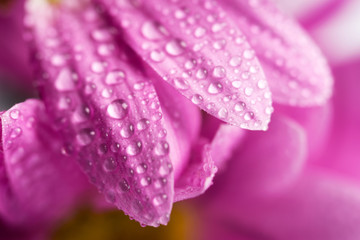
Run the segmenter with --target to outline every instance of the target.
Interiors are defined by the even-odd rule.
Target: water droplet
[[[150,21],[148,21],[143,24],[141,28],[141,32],[144,37],[150,40],[158,40],[163,38],[165,29],[162,27],[157,23]]]
[[[14,120],[18,119],[20,115],[20,111],[16,109],[12,110],[10,113],[10,117]]]
[[[125,73],[121,70],[115,70],[108,73],[105,79],[105,83],[109,85],[119,84],[120,83],[124,81],[125,77]]]
[[[247,105],[243,102],[239,102],[234,105],[234,110],[237,112],[241,112],[245,110],[246,106]]]
[[[254,50],[250,50],[248,49],[243,52],[243,56],[244,58],[249,60],[254,58],[255,54]]]
[[[104,72],[105,68],[105,65],[107,65],[103,62],[95,61],[97,62],[93,62],[91,65],[91,70],[95,73],[100,73]]]
[[[194,32],[194,36],[198,38],[200,38],[204,36],[206,32],[206,29],[202,27],[197,27]]]
[[[181,19],[185,18],[186,14],[183,10],[177,9],[179,10],[176,10],[174,14],[175,18],[180,19]]]
[[[189,70],[193,69],[196,64],[196,61],[194,60],[189,60],[185,62],[184,67],[188,70]]]
[[[270,115],[273,111],[274,109],[271,107],[266,107],[265,112],[266,114]]]
[[[142,149],[142,145],[141,141],[134,141],[132,142],[128,145],[126,149],[126,153],[130,156],[134,156],[138,155],[141,151]]]
[[[182,54],[184,51],[185,43],[178,40],[172,40],[166,44],[165,49],[167,53],[173,56],[177,56]]]
[[[167,195],[165,194],[162,194],[158,195],[153,198],[153,202],[154,206],[159,206],[163,204],[167,201]]]
[[[145,187],[151,184],[151,178],[149,177],[145,177],[141,178],[140,182],[141,186]]]
[[[190,87],[189,86],[188,82],[184,79],[180,78],[176,78],[174,81],[174,84],[177,89],[182,90],[186,90]]]
[[[165,156],[169,154],[169,146],[168,142],[164,141],[160,141],[162,142],[159,142],[155,145],[154,150],[154,154],[158,156]]]
[[[240,81],[233,81],[232,84],[233,87],[236,88],[240,88],[242,84],[242,82]]]
[[[230,65],[234,67],[236,67],[240,65],[242,60],[240,56],[235,56],[231,58],[229,62]]]
[[[139,121],[136,126],[139,131],[142,131],[148,128],[150,124],[150,121],[148,119],[144,118],[140,120]]]
[[[247,112],[246,114],[245,112],[244,118],[247,122],[248,121],[254,118],[254,113],[252,112]]]
[[[86,128],[79,131],[76,137],[77,141],[81,146],[85,146],[90,144],[93,140],[95,136],[95,131],[89,128]]]
[[[172,169],[172,165],[170,164],[167,164],[160,166],[159,170],[159,174],[162,176],[168,175],[171,171]]]
[[[139,164],[136,168],[136,171],[139,175],[140,174],[144,173],[147,169],[147,165],[144,163]]]
[[[224,67],[220,66],[216,66],[213,70],[213,76],[216,78],[224,78],[226,75],[226,71]]]
[[[130,138],[134,133],[134,127],[132,123],[125,123],[121,129],[120,131],[120,135],[124,138]]]
[[[59,73],[54,83],[56,88],[60,91],[71,91],[75,89],[75,81],[77,81],[78,77],[76,73],[72,72],[70,69],[66,68],[63,68]]]
[[[117,99],[119,100],[115,100],[109,104],[107,108],[107,112],[109,116],[115,119],[122,119],[126,117],[128,113],[129,109],[128,103],[125,100],[121,99]]]
[[[221,108],[218,112],[218,116],[222,119],[226,119],[228,116],[228,112],[225,108]]]
[[[91,35],[93,39],[99,42],[102,42],[111,40],[112,38],[110,31],[110,29],[97,29],[93,31],[92,31]]]
[[[216,40],[213,44],[213,48],[217,50],[220,50],[224,48],[226,44],[226,40],[224,39],[220,39]]]
[[[11,138],[15,138],[19,137],[22,133],[22,129],[20,127],[16,127],[18,128],[15,128],[11,131],[10,136]]]
[[[153,60],[155,62],[160,62],[164,60],[165,58],[165,53],[164,55],[163,51],[159,50],[153,50],[152,52],[151,50],[150,56],[151,60]]]
[[[119,183],[119,185],[120,189],[124,192],[126,192],[130,190],[130,186],[127,181],[126,179],[122,179]]]
[[[51,64],[54,66],[59,67],[65,65],[66,61],[65,57],[64,56],[59,54],[56,54],[52,56],[50,62],[51,60]]]
[[[249,87],[246,87],[244,91],[245,93],[246,94],[244,95],[251,96],[253,92],[253,88]]]
[[[195,104],[201,104],[199,103],[203,102],[203,97],[201,95],[197,94],[195,94],[191,99],[191,101]]]
[[[97,49],[97,53],[101,56],[110,56],[115,49],[115,46],[112,44],[100,44]]]
[[[201,79],[205,79],[207,77],[208,73],[207,69],[203,68],[201,68],[197,70],[196,74],[196,78]]]
[[[104,170],[108,172],[113,171],[116,169],[118,164],[117,163],[114,159],[113,157],[109,157],[105,159],[103,165]]]
[[[267,86],[267,82],[264,80],[259,80],[257,84],[257,85],[259,89],[263,89]]]
[[[223,86],[219,83],[210,83],[208,89],[208,93],[213,94],[218,94],[222,92],[223,90]]]

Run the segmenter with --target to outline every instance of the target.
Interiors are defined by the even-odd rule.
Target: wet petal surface
[[[165,80],[195,104],[216,117],[234,125],[250,129],[266,129],[271,113],[271,96],[267,82],[257,59],[254,51],[246,41],[241,31],[232,21],[215,1],[138,1],[134,2],[125,0],[120,1],[106,0],[98,0],[113,20],[122,30],[125,41]]]
[[[325,59],[318,48],[300,26],[293,20],[282,13],[268,0],[251,1],[247,0],[227,0],[219,2],[236,22],[256,52],[267,77],[273,96],[274,101],[286,104],[304,106],[322,105],[331,96],[333,80]]]
[[[86,1],[73,2],[65,1],[58,5],[47,5],[46,1],[29,1],[28,7],[29,17],[27,22],[31,30],[39,64],[40,90],[48,111],[53,117],[67,142],[64,153],[75,156],[92,183],[103,193],[108,201],[142,224],[156,226],[167,223],[173,200],[173,168],[169,155],[171,148],[166,135],[159,134],[165,127],[162,110],[151,80],[141,69],[142,62],[122,43],[117,31],[108,24],[96,9]],[[40,8],[43,15],[37,14]]]
[[[46,224],[52,223],[57,220],[69,211],[78,202],[80,197],[88,187],[86,178],[72,159],[61,154],[62,139],[58,132],[51,125],[51,121],[45,111],[44,105],[39,100],[29,100],[15,106],[0,116],[1,120],[0,163],[0,211],[2,218],[14,224],[26,224],[31,225],[39,223]]]

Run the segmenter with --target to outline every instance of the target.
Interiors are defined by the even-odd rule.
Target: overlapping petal
[[[212,215],[217,221],[218,228],[214,227],[211,231],[207,231],[207,235],[205,239],[217,239],[220,237],[216,233],[223,229],[235,236],[242,237],[245,239],[275,239],[284,240],[291,239],[298,240],[307,239],[311,240],[324,239],[334,240],[341,239],[346,239],[350,240],[357,239],[360,234],[358,226],[360,222],[360,218],[358,213],[360,210],[360,194],[358,186],[337,178],[327,173],[322,173],[317,170],[307,170],[296,183],[290,188],[286,189],[277,195],[255,198],[245,198],[241,195],[235,195],[223,202],[222,203],[221,213],[215,215],[213,210]]]
[[[29,226],[41,223],[45,227],[64,215],[81,199],[80,197],[88,188],[87,180],[74,161],[61,153],[62,138],[52,125],[51,121],[45,111],[44,105],[39,100],[30,100],[17,105],[0,115],[1,120],[0,163],[0,211],[2,219],[13,224],[22,224]]]
[[[318,48],[309,37],[294,20],[286,16],[277,9],[271,1],[267,0],[252,1],[244,0],[226,0],[224,1],[219,1],[226,11],[236,22],[256,52],[267,77],[273,96],[274,101],[286,104],[302,106],[308,106],[321,105],[331,96],[333,80],[325,59],[322,55]]]
[[[123,36],[126,42],[166,81],[204,110],[213,115],[229,123],[250,129],[266,129],[271,113],[271,95],[264,74],[254,51],[246,41],[241,29],[228,17],[226,12],[214,1],[167,1],[163,0],[149,1],[130,1],[98,0],[117,26],[122,29]]]
[[[43,0],[30,0],[27,7],[28,15],[27,24],[33,33],[31,39],[36,49],[36,60],[39,66],[38,70],[40,93],[48,110],[67,142],[63,149],[67,154],[76,156],[82,168],[91,180],[106,197],[108,201],[114,204],[140,223],[155,226],[167,223],[172,206],[174,191],[174,176],[172,163],[169,154],[172,148],[166,135],[166,127],[158,98],[150,78],[141,67],[142,63],[122,42],[117,30],[111,27],[95,8],[87,1],[65,1],[53,5]]]

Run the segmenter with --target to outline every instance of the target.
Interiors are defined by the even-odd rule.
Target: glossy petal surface
[[[320,105],[327,101],[331,95],[333,80],[325,59],[318,48],[313,42],[307,34],[296,22],[279,11],[270,0],[253,1],[243,0],[225,0],[220,2],[236,22],[256,52],[267,77],[273,96],[274,101],[286,104],[304,106],[309,106]]]
[[[250,129],[266,129],[271,113],[271,95],[265,77],[253,50],[246,41],[241,30],[226,14],[216,1],[167,1],[163,0],[141,1],[134,2],[125,0],[118,1],[108,0],[98,0],[109,14],[118,27],[122,28],[124,39],[161,77],[194,103],[212,115],[234,125]]]
[[[130,216],[144,225],[156,226],[167,223],[173,200],[173,168],[169,155],[171,148],[166,136],[158,134],[165,128],[162,111],[154,88],[150,79],[141,68],[142,63],[122,42],[116,29],[112,28],[94,7],[86,1],[65,1],[57,5],[48,5],[47,1],[34,0],[28,2],[29,17],[27,22],[31,31],[38,58],[41,95],[49,112],[53,117],[67,142],[64,147],[67,154],[76,156],[84,172],[88,175],[90,180],[105,196],[108,201],[114,204]]]
[[[44,105],[39,100],[29,100],[15,106],[0,116],[1,120],[0,163],[0,212],[3,219],[14,224],[23,224],[31,225],[39,223],[46,224],[52,223],[60,217],[67,213],[79,200],[79,196],[87,189],[88,183],[75,162],[61,153],[62,141],[61,135],[51,125],[51,121],[45,111]]]

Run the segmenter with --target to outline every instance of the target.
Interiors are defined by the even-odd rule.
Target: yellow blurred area
[[[196,226],[196,217],[191,207],[183,203],[175,204],[170,221],[168,225],[156,228],[152,227],[141,227],[139,223],[131,220],[119,210],[114,210],[103,212],[95,212],[89,209],[84,209],[79,211],[69,219],[65,220],[54,232],[51,239],[54,240],[129,240],[143,239],[150,240],[194,240],[199,239],[196,237],[197,231]]]

